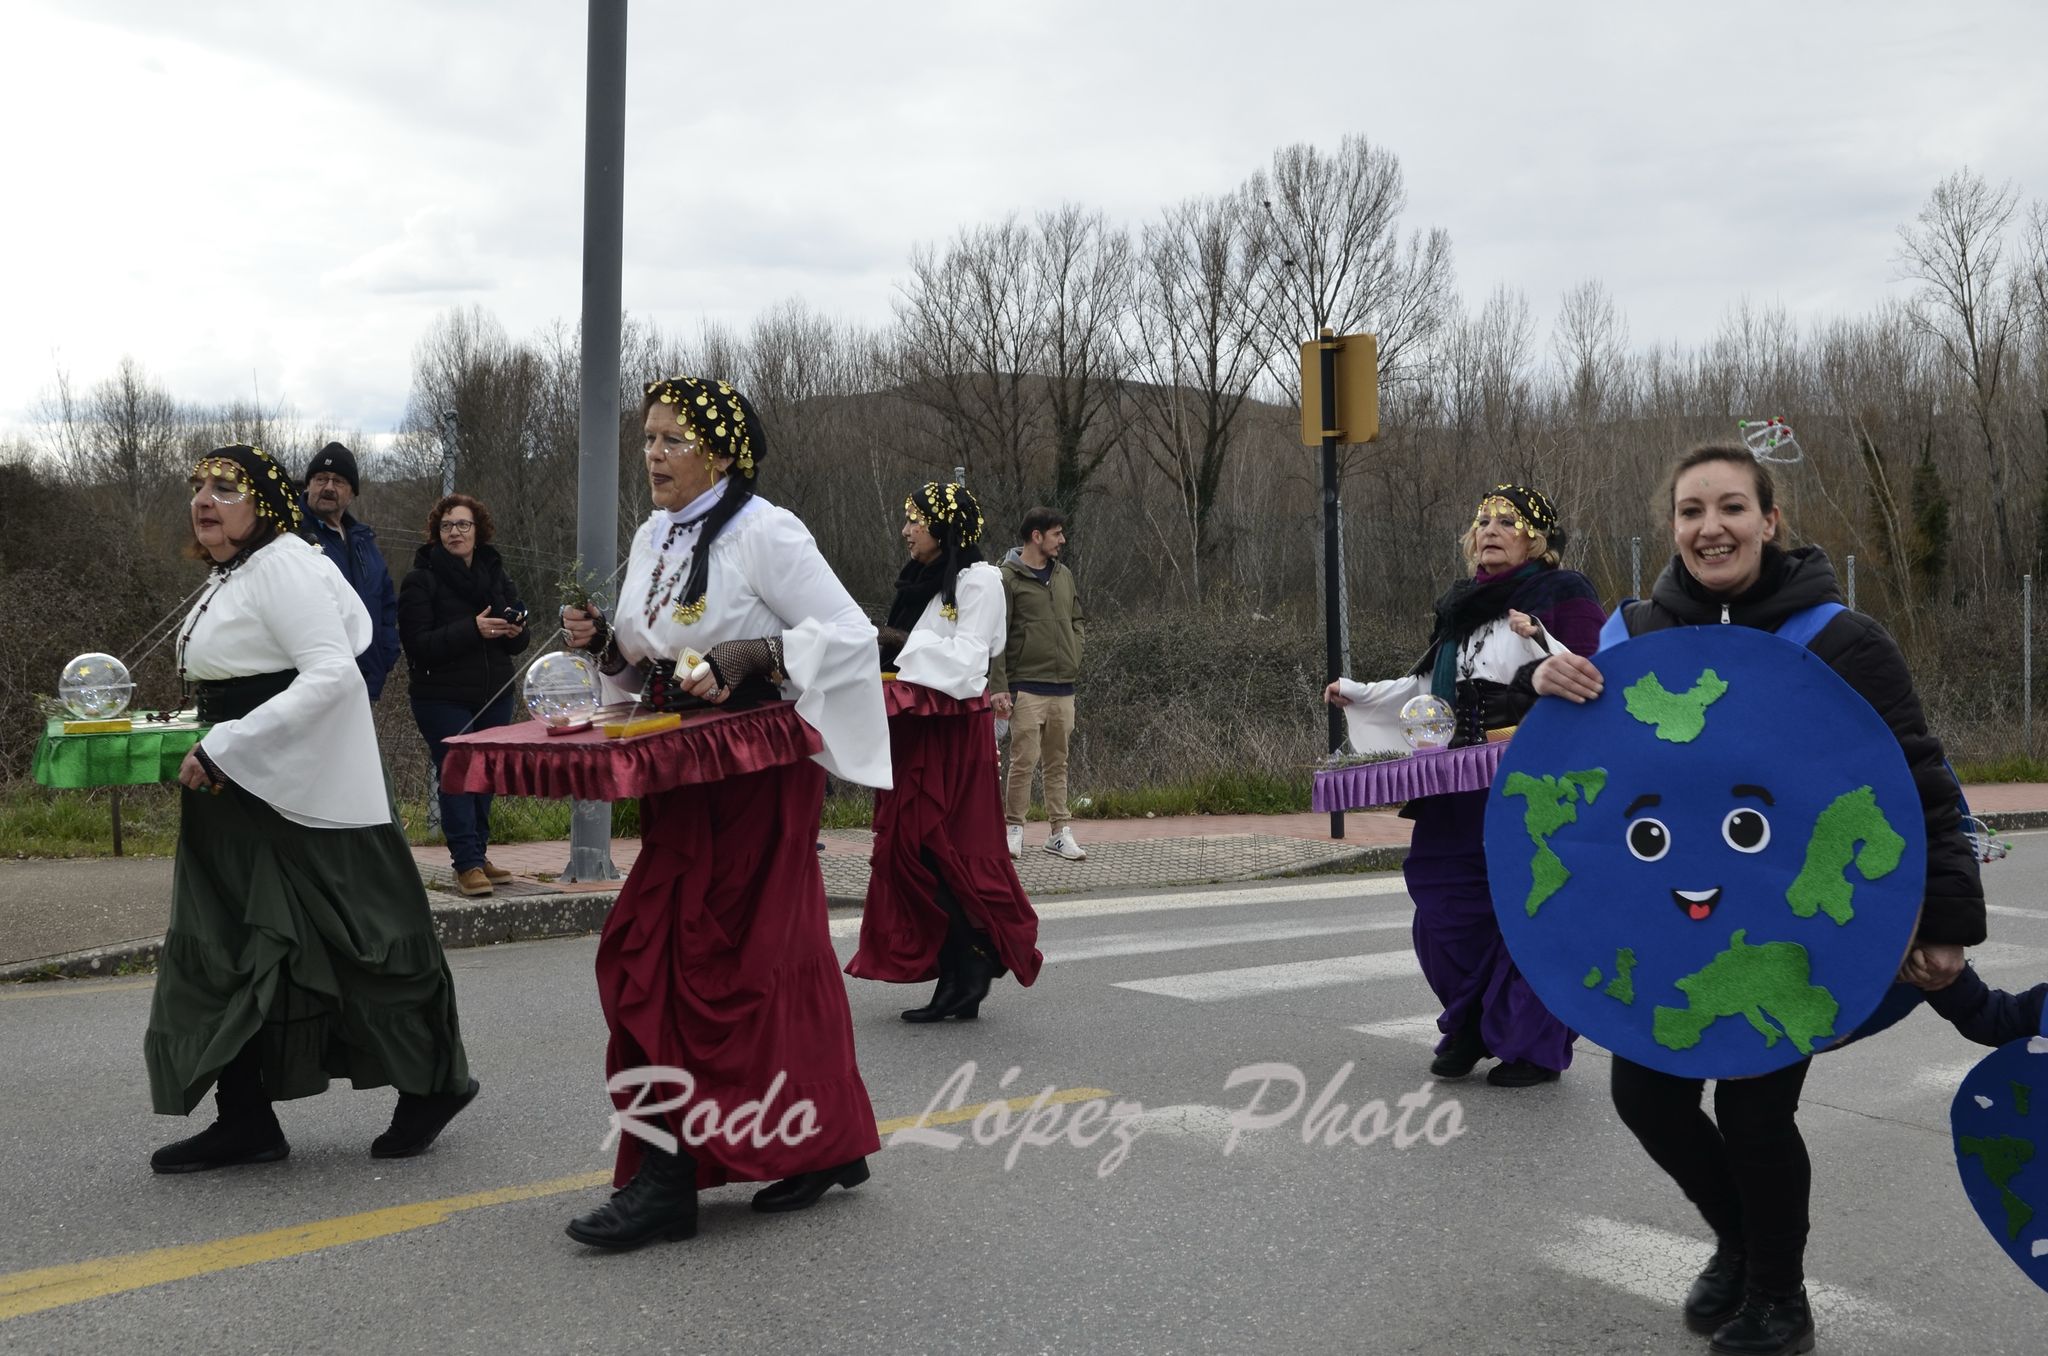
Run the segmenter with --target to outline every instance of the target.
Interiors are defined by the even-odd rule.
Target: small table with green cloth
[[[183,722],[169,726],[149,724],[141,718],[149,713],[135,712],[131,731],[84,734],[64,734],[62,719],[51,719],[34,755],[33,774],[38,784],[59,789],[111,788],[114,854],[121,855],[120,787],[153,785],[174,780],[186,755],[210,727]]]

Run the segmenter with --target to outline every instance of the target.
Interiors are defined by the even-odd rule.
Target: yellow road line
[[[154,978],[117,982],[95,980],[78,983],[66,981],[41,981],[31,984],[23,984],[17,992],[0,993],[0,1001],[8,1001],[80,994],[93,994],[116,990],[151,987],[155,984]]]
[[[196,1244],[182,1245],[0,1275],[0,1321],[159,1285],[435,1226],[462,1212],[602,1187],[611,1181],[610,1171],[596,1172],[398,1206]],[[992,1103],[983,1103],[921,1117],[927,1125],[969,1121]],[[1076,1088],[1055,1092],[1046,1103],[1068,1103],[1113,1095],[1102,1089]],[[920,1115],[877,1122],[878,1133],[885,1136],[920,1122]],[[1001,1102],[1013,1111],[1028,1109],[1039,1099],[1034,1095]]]

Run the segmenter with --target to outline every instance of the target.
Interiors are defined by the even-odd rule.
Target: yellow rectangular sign
[[[1325,436],[1321,423],[1320,350],[1324,344],[1335,345],[1336,441],[1341,444],[1360,444],[1374,441],[1378,434],[1377,341],[1374,334],[1359,334],[1305,342],[1300,347],[1302,404],[1301,409],[1301,439],[1304,445],[1320,446]]]

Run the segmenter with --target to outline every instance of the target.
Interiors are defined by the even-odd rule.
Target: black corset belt
[[[197,686],[198,720],[205,725],[243,718],[264,702],[286,690],[299,674],[295,669],[223,680],[200,682]]]

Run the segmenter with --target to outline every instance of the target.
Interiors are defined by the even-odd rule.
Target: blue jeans
[[[427,740],[438,780],[446,749],[445,740],[455,734],[493,728],[510,723],[514,696],[509,689],[481,710],[469,703],[413,698],[410,707],[423,737]],[[481,867],[486,860],[492,793],[450,793],[442,789],[439,796],[443,832],[457,873]]]

